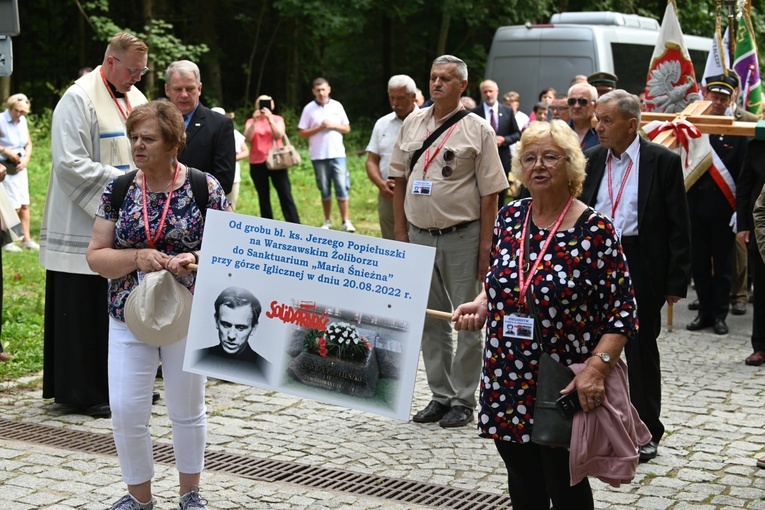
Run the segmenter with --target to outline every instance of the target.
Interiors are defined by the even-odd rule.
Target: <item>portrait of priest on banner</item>
[[[268,380],[271,372],[271,364],[253,348],[252,344],[255,333],[258,328],[262,308],[258,299],[248,289],[232,286],[223,290],[214,302],[214,314],[215,326],[218,336],[218,344],[198,351],[199,367],[215,371],[222,370],[221,377],[225,379],[229,376],[250,380],[254,378]]]

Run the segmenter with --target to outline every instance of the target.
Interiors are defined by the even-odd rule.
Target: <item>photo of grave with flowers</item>
[[[304,346],[305,350],[323,357],[331,356],[342,360],[357,361],[364,361],[368,356],[372,347],[367,339],[359,335],[357,328],[346,322],[336,322],[329,325],[326,331],[312,329],[306,334]]]
[[[318,326],[310,327],[296,323],[287,346],[284,384],[305,385],[323,391],[328,391],[362,399],[369,404],[377,400],[386,407],[394,401],[399,382],[404,339],[408,325],[399,321],[305,302],[294,305],[297,316],[305,312],[324,318]]]

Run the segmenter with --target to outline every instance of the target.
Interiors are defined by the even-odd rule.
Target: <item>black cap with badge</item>
[[[717,75],[706,77],[706,90],[710,92],[716,92],[731,96],[737,87],[738,89],[739,83],[738,78],[734,75],[730,75],[720,74],[722,75]]]

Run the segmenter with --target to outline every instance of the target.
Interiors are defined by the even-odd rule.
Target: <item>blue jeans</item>
[[[331,200],[331,186],[334,182],[335,196],[337,200],[344,200],[348,198],[349,183],[345,157],[316,160],[311,161],[314,168],[317,186],[321,193],[321,197],[323,201]]]

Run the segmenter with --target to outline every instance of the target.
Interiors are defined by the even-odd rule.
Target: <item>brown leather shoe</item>
[[[765,469],[765,456],[760,458],[758,458],[756,463],[757,467],[764,469]]]
[[[756,351],[745,359],[745,364],[751,366],[759,366],[765,363],[765,351]]]

